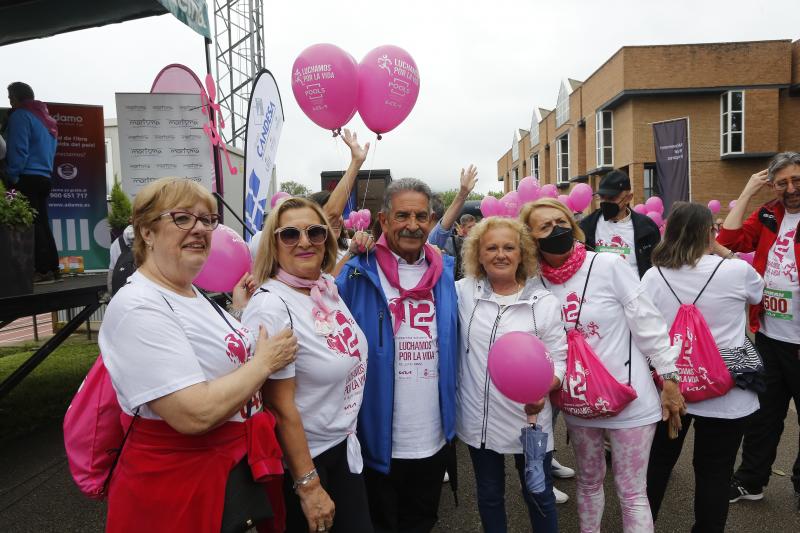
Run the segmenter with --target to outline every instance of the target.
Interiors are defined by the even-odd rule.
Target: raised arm
[[[450,231],[465,203],[469,195],[474,188],[477,182],[477,169],[474,165],[470,165],[466,170],[462,168],[460,178],[460,186],[459,191],[453,201],[444,214],[440,223],[441,229],[445,231]]]
[[[357,178],[358,173],[367,156],[369,150],[370,144],[366,143],[362,146],[358,144],[357,134],[355,132],[351,133],[348,129],[344,129],[342,137],[346,145],[350,148],[351,154],[351,160],[350,165],[332,193],[323,210],[329,219],[341,216],[347,203],[349,197]]]
[[[762,188],[769,185],[768,176],[768,170],[766,169],[752,175],[736,202],[735,206],[731,210],[724,221],[723,228],[730,230],[736,230],[742,227],[745,218],[747,214],[748,203]]]

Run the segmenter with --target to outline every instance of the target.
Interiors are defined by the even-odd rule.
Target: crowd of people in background
[[[796,262],[800,237],[800,153],[777,154],[768,169],[753,176],[721,226],[704,205],[677,202],[671,208],[663,240],[652,220],[631,210],[632,186],[624,171],[607,172],[596,191],[600,208],[577,222],[574,212],[555,200],[541,199],[523,206],[518,219],[491,217],[480,221],[461,210],[477,182],[476,167],[463,168],[455,200],[444,210],[424,181],[408,178],[393,181],[386,189],[374,231],[345,232],[341,215],[369,147],[345,130],[352,163],[334,192],[286,199],[273,209],[251,247],[254,269],[234,289],[228,310],[220,307],[190,283],[205,262],[219,216],[210,194],[188,181],[166,178],[149,185],[135,197],[131,245],[138,269],[111,300],[100,333],[99,344],[123,411],[134,422],[109,486],[108,531],[125,531],[135,515],[139,529],[218,531],[229,506],[225,481],[244,464],[257,482],[285,467],[282,487],[263,483],[271,513],[258,525],[259,531],[424,532],[436,525],[443,479],[455,467],[457,439],[466,445],[473,469],[480,519],[485,532],[507,532],[504,458],[511,455],[520,478],[520,489],[534,532],[559,531],[553,472],[573,471],[554,462],[557,406],[547,397],[534,404],[519,404],[503,396],[488,377],[488,351],[499,336],[514,331],[533,333],[546,345],[555,368],[551,390],[562,393],[568,353],[577,338],[632,397],[614,416],[591,418],[562,413],[576,461],[578,519],[581,532],[599,532],[605,505],[603,486],[609,455],[625,533],[651,532],[690,426],[694,426],[695,532],[724,532],[730,502],[763,499],[790,399],[800,402],[800,293]],[[700,309],[719,352],[753,356],[764,364],[751,373],[728,367],[737,385],[721,396],[698,402],[685,402],[677,364],[682,346],[669,335],[675,317],[687,303]],[[526,487],[520,428],[535,421],[548,433],[544,490],[535,494]],[[774,192],[774,199],[747,215],[748,202],[763,188]],[[800,511],[800,453],[792,477]],[[756,250],[753,267],[733,254]],[[742,441],[742,462],[734,474],[734,463]]]

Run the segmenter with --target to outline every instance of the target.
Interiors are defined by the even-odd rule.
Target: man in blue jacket
[[[34,283],[51,282],[59,277],[58,254],[49,221],[47,205],[51,187],[51,177],[57,142],[57,123],[50,115],[44,103],[34,99],[34,93],[30,86],[21,82],[14,82],[8,86],[8,97],[12,109],[9,116],[7,128],[7,138],[6,171],[9,188],[13,188],[25,195],[36,212],[34,219]]]
[[[376,532],[429,532],[436,523],[443,476],[451,442],[455,436],[455,401],[457,342],[457,305],[453,273],[453,258],[442,255],[426,242],[432,225],[429,187],[420,180],[408,178],[393,182],[387,189],[379,218],[383,233],[373,253],[357,256],[346,264],[337,279],[338,290],[369,341],[369,356],[364,398],[359,416],[358,433],[362,448],[371,518]]]

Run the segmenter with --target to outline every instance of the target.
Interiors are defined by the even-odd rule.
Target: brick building
[[[652,123],[683,117],[689,117],[689,146],[692,201],[706,203],[712,199],[720,199],[725,214],[729,201],[736,198],[751,175],[766,167],[771,156],[785,150],[800,151],[800,41],[776,40],[755,42],[623,47],[584,81],[565,79],[559,88],[556,109],[534,108],[529,130],[515,129],[511,148],[498,161],[498,180],[504,182],[504,191],[514,190],[519,180],[528,175],[537,176],[541,183],[554,183],[566,194],[572,183],[586,181],[596,190],[601,175],[615,168],[625,170],[632,179],[635,203],[640,203],[658,191],[652,128]],[[753,201],[753,205],[772,196],[766,191]]]

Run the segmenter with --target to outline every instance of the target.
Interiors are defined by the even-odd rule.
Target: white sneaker
[[[554,457],[551,462],[551,466],[552,476],[556,478],[563,479],[573,478],[575,475],[575,470],[571,468],[561,465]]]
[[[558,490],[554,485],[553,490],[557,504],[561,504],[565,503],[569,500],[569,496],[565,493],[559,490]]]

